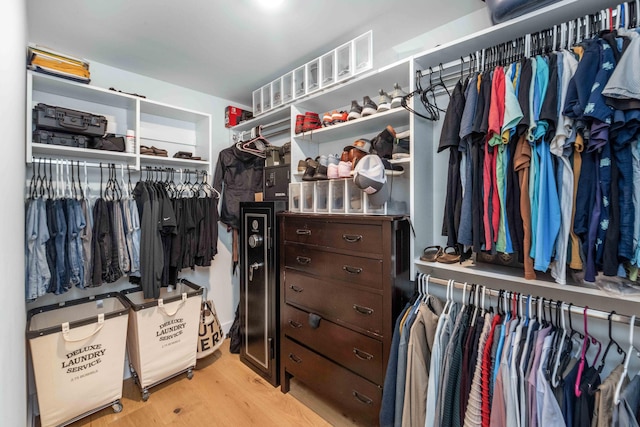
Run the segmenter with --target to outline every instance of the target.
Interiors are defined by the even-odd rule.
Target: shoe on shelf
[[[295,133],[298,134],[303,132],[304,118],[306,117],[303,115],[296,115],[295,129]]]
[[[302,132],[312,131],[313,130],[318,129],[322,127],[318,113],[309,112],[305,112],[304,119],[302,128]]]
[[[155,155],[154,151],[152,148],[142,145],[140,147],[140,154],[143,155]]]
[[[308,158],[304,161],[306,162],[306,166],[302,179],[304,181],[312,181],[314,180],[314,176],[318,167],[318,162],[312,159],[312,158]]]
[[[338,163],[329,163],[329,166],[327,166],[327,178],[331,179],[335,179],[340,178],[340,175],[338,171]]]
[[[340,111],[334,110],[333,109],[332,116],[333,123],[340,123],[342,120],[342,114]]]
[[[410,157],[410,138],[409,140],[410,131],[408,130],[400,133],[396,133],[396,137],[394,143],[392,155],[392,159],[396,160]]]
[[[325,112],[323,116],[322,122],[324,126],[328,126],[334,123],[333,122],[332,112]]]
[[[362,112],[361,116],[364,117],[374,114],[377,112],[377,105],[368,97],[370,96],[364,96],[363,99],[363,105]]]
[[[338,165],[338,177],[341,178],[349,178],[351,175],[352,167],[352,163],[349,161],[340,161]]]
[[[376,154],[382,158],[391,159],[394,145],[394,140],[396,137],[396,133],[394,129],[390,124],[384,130],[374,137],[371,141],[372,153]]]
[[[297,171],[300,173],[304,173],[306,169],[307,165],[307,163],[305,160],[301,160],[298,162]]]
[[[403,97],[407,95],[406,94],[402,89],[398,83],[394,83],[394,89],[391,96],[392,97],[390,107],[393,109],[401,106],[401,104]]]
[[[337,165],[338,164],[340,160],[340,156],[339,156],[336,154],[329,154],[327,157],[328,166],[329,165],[333,164]]]
[[[327,171],[328,160],[326,154],[321,156],[317,156],[315,160],[317,163],[317,167],[314,175],[313,176],[313,180],[327,180],[328,178],[327,174],[328,170]]]
[[[348,120],[352,120],[360,118],[362,115],[362,108],[355,99],[351,103],[351,108],[349,113],[348,114]]]
[[[388,111],[391,107],[391,100],[388,94],[382,89],[380,89],[379,94],[379,100],[377,108],[377,112]]]

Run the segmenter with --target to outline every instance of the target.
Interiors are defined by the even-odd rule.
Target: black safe
[[[266,201],[264,202],[241,202],[240,207],[241,218],[240,241],[240,300],[239,311],[241,338],[240,360],[274,386],[279,386],[279,294],[278,225],[276,213],[287,209],[285,201]]]
[[[289,163],[284,165],[264,167],[264,195],[263,200],[268,201],[281,200],[288,201],[288,189],[290,181],[290,167]]]

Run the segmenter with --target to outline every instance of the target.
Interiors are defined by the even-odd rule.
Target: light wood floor
[[[130,378],[124,381],[122,401],[123,411],[117,414],[109,407],[72,424],[71,427],[130,427],[165,426],[188,427],[233,426],[353,426],[357,425],[294,379],[289,394],[281,394],[280,387],[274,388],[240,361],[238,355],[229,353],[229,340],[227,339],[220,350],[205,359],[199,360],[192,380],[188,380],[184,374],[150,389],[150,399],[146,402],[142,402],[140,391]]]

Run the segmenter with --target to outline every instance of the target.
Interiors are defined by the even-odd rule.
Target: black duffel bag
[[[120,136],[116,136],[113,134],[108,134],[103,137],[96,137],[92,138],[88,144],[88,148],[95,149],[110,151],[123,152],[125,151],[125,137]]]

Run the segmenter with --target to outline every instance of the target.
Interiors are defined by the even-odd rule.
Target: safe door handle
[[[361,306],[357,304],[353,304],[353,309],[359,313],[366,315],[372,315],[374,311],[373,309],[367,307]]]
[[[354,355],[358,358],[362,360],[372,360],[374,356],[357,348],[354,348],[353,351]]]
[[[343,265],[343,270],[350,274],[360,274],[363,270],[363,268],[359,267],[355,267],[347,265]]]
[[[288,322],[291,327],[294,328],[301,328],[302,326],[302,324],[298,322],[291,320],[288,321]]]
[[[343,234],[342,236],[343,240],[344,240],[349,243],[355,243],[361,240],[363,236],[361,235],[357,235]]]
[[[357,391],[353,390],[352,393],[353,397],[355,398],[362,403],[369,405],[371,405],[373,402],[374,401],[370,398],[362,394]]]
[[[305,288],[302,288],[292,284],[292,285],[289,286],[292,291],[299,293],[303,292],[303,289]]]
[[[302,265],[308,265],[311,261],[311,257],[297,256],[296,259],[297,262]]]
[[[302,363],[302,359],[299,358],[299,357],[292,353],[289,353],[289,359],[290,359],[296,363]]]
[[[297,229],[296,232],[297,235],[303,235],[310,236],[311,234],[311,230],[305,229]]]

